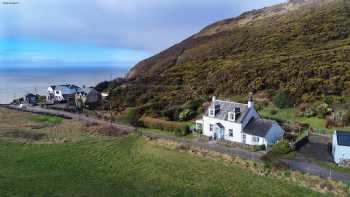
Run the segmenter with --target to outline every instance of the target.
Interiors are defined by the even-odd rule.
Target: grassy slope
[[[45,145],[27,145],[0,143],[0,193],[4,196],[97,196],[134,195],[141,196],[196,195],[225,196],[229,195],[246,196],[318,196],[320,195],[302,188],[266,178],[254,176],[233,165],[226,165],[216,161],[194,158],[186,154],[160,149],[152,145],[147,144],[141,139],[137,137],[130,137],[120,140],[87,141],[77,144]]]
[[[350,8],[346,1],[339,0],[333,4],[309,9],[302,9],[288,14],[255,21],[244,26],[227,31],[219,32],[208,37],[204,36],[192,37],[156,56],[150,58],[138,64],[132,71],[137,74],[124,83],[112,85],[112,100],[115,106],[139,106],[150,103],[152,110],[158,112],[169,106],[181,105],[189,100],[201,98],[197,95],[205,96],[214,95],[228,96],[240,95],[262,90],[287,90],[298,98],[322,100],[330,96],[336,101],[340,101],[342,95],[350,94],[350,60],[348,55],[350,43]]]
[[[54,133],[61,135],[66,139],[66,143],[49,138],[44,139],[35,143],[17,143],[23,141],[9,140],[0,136],[0,196],[117,196],[240,196],[321,196],[311,190],[269,178],[257,176],[243,170],[236,165],[193,156],[188,154],[162,148],[145,142],[142,138],[135,136],[130,136],[122,139],[80,134],[82,126],[73,126],[71,121],[64,120],[62,124],[52,128]],[[0,128],[9,128],[16,127],[26,132],[37,132],[48,133],[50,127],[42,130],[28,129],[23,130],[25,126],[35,123],[35,121],[30,122],[34,116],[27,113],[17,113],[7,110],[0,109]],[[0,133],[5,131],[0,129]]]

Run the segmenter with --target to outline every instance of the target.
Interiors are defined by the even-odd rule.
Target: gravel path
[[[111,122],[86,116],[85,115],[56,110],[46,109],[39,107],[32,107],[28,106],[21,108],[18,106],[12,105],[8,105],[4,106],[3,104],[3,107],[16,110],[29,112],[39,114],[52,115],[70,119],[74,119],[80,121],[92,123],[105,124],[109,124],[119,129],[131,132],[135,131],[135,127],[127,126],[122,124],[112,123]]]

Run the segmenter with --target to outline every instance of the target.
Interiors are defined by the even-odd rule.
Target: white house
[[[349,165],[350,163],[350,132],[342,131],[335,131],[333,135],[332,152],[333,158],[335,162],[336,163],[340,165]]]
[[[249,145],[263,145],[268,146],[276,143],[283,138],[284,131],[276,121],[262,119],[257,111],[255,110],[252,96],[250,96],[248,104],[244,104],[226,101],[218,100],[214,97],[213,98],[210,106],[201,120],[196,120],[196,128],[202,131],[205,136],[215,140],[224,140],[241,143]]]
[[[48,91],[47,100],[49,102],[54,102],[52,103],[59,102],[65,102],[71,99],[74,99],[75,94],[83,92],[83,89],[75,85],[68,84],[68,85],[56,85],[48,87]]]

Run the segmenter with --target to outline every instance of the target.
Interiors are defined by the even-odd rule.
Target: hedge
[[[143,123],[144,126],[148,128],[164,130],[168,131],[173,132],[177,135],[182,136],[188,135],[189,133],[189,126],[186,124],[175,122],[168,121],[160,119],[148,117],[143,117],[139,120]]]

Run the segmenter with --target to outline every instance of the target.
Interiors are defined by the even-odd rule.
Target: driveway
[[[350,174],[342,173],[337,172],[331,169],[319,166],[318,165],[303,161],[299,160],[280,160],[284,163],[288,165],[291,169],[296,170],[313,175],[319,176],[325,178],[329,178],[340,181],[349,182],[350,180]]]

